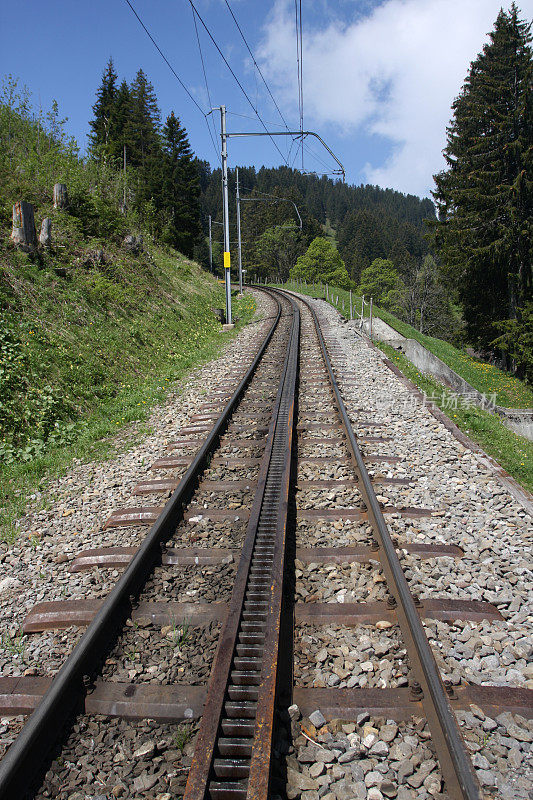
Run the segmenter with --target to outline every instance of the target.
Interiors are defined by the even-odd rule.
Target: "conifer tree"
[[[470,340],[487,348],[498,333],[496,322],[505,319],[520,319],[520,310],[531,296],[532,286],[531,260],[532,256],[533,158],[532,61],[530,26],[519,19],[518,9],[514,3],[508,12],[500,11],[488,43],[472,64],[461,92],[453,105],[454,116],[448,129],[447,144],[444,153],[448,168],[435,176],[438,222],[434,223],[434,237],[452,281],[457,285]]]
[[[158,212],[161,208],[161,199],[163,167],[163,159],[161,135],[161,117],[154,89],[141,68],[129,88],[129,112],[126,116],[123,132],[124,140],[127,150],[127,163],[136,171],[136,182],[133,205],[140,215],[141,219],[149,223],[151,234],[158,235],[161,231],[161,220]]]
[[[131,100],[131,96],[130,89],[126,81],[127,80],[123,80],[116,94],[113,110],[110,122],[110,129],[108,147],[110,156],[114,163],[118,165],[122,163],[124,146],[128,146],[127,137]]]
[[[150,161],[160,150],[160,133],[161,117],[154,90],[142,69],[139,69],[130,88],[130,110],[125,130],[126,142],[128,146],[128,160],[131,165],[145,168],[150,166]]]
[[[201,236],[200,215],[200,176],[198,166],[192,152],[185,128],[181,124],[173,111],[168,118],[162,132],[164,158],[162,180],[162,203],[168,221],[163,233],[164,239],[187,256],[192,257],[195,245]]]
[[[117,77],[112,58],[110,58],[102,75],[102,81],[97,93],[97,98],[93,107],[94,118],[89,123],[91,131],[89,137],[91,153],[96,156],[108,157],[112,127],[112,121],[117,93]]]

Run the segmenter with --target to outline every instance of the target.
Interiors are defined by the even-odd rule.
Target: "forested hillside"
[[[40,460],[64,446],[88,447],[120,426],[143,417],[144,408],[164,394],[165,388],[198,362],[215,354],[222,340],[220,326],[211,309],[223,305],[223,288],[185,255],[200,239],[198,193],[193,190],[178,200],[160,184],[159,211],[151,194],[146,200],[146,181],[155,179],[148,167],[177,171],[176,186],[191,169],[197,181],[197,173],[184,135],[172,114],[153,140],[146,125],[124,141],[133,158],[125,173],[120,162],[120,148],[114,154],[110,139],[93,137],[94,154],[80,159],[76,142],[67,136],[56,104],[47,114],[34,113],[29,92],[7,78],[0,101],[0,471],[22,462],[38,472]],[[22,201],[31,205],[34,215],[34,241],[18,245],[12,239],[12,206]],[[148,105],[144,80],[137,76],[128,105],[130,115]],[[62,207],[53,207],[53,185],[62,183],[67,189]],[[36,234],[47,219],[52,233],[46,242],[37,240]],[[196,210],[190,228],[183,224],[187,206]],[[251,310],[236,301],[236,315],[242,318]],[[170,246],[183,242],[181,253]],[[96,121],[101,104],[100,96],[96,106]],[[140,130],[137,152],[134,146]]]
[[[295,251],[299,255],[305,251],[311,239],[320,234],[326,224],[334,230],[336,243],[352,280],[357,284],[362,270],[376,258],[392,258],[399,269],[407,271],[409,264],[424,257],[430,249],[424,237],[426,219],[434,219],[434,204],[429,200],[374,186],[351,186],[325,176],[304,174],[284,166],[277,168],[239,168],[241,196],[264,198],[260,201],[243,203],[242,218],[242,235],[248,246],[243,247],[243,260],[246,266],[262,274],[270,270],[272,265],[265,263],[264,242],[255,241],[270,228],[284,224],[297,224],[297,217],[290,203],[268,202],[268,196],[288,198],[297,205],[304,222],[302,236]],[[209,213],[216,220],[222,220],[221,175],[220,169],[210,170],[208,163],[202,162],[201,201],[204,220]],[[235,196],[235,171],[230,172],[230,195]],[[281,269],[281,276],[287,278],[288,272]]]
[[[191,258],[200,239],[199,174],[186,133],[177,116],[172,111],[163,125],[154,88],[141,68],[130,86],[124,79],[120,84],[111,58],[103,74],[90,124],[90,160],[113,171],[115,175],[121,175],[123,186],[122,210],[134,214],[140,225],[147,227],[151,234]]]

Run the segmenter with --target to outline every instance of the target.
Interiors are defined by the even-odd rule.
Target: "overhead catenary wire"
[[[260,68],[250,47],[234,13],[228,1],[229,0],[225,0],[225,3],[232,17],[239,32],[257,70],[271,98],[273,103],[281,118],[286,129],[289,130],[289,127],[276,101]]]
[[[304,169],[303,144],[304,117],[303,108],[303,44],[302,4],[301,0],[294,0],[295,12],[296,51],[297,68],[298,100],[300,124],[301,146],[300,145],[301,155],[302,170]]]
[[[310,153],[327,171],[329,166],[323,159],[304,142],[303,132],[304,124],[303,66],[303,25],[301,0],[295,0],[297,48],[298,80],[298,97],[301,138],[294,157],[292,157],[292,150],[297,139],[293,137],[288,153],[287,160],[293,168],[298,156],[298,150],[301,150],[302,168],[303,174],[318,174],[322,175],[335,174],[333,170],[321,173],[313,172],[307,173],[304,169],[303,149]],[[287,131],[289,131],[288,125],[268,85],[233,11],[228,0],[224,1],[231,15],[256,68],[260,75]],[[228,111],[228,114],[244,118],[255,119],[247,115]],[[279,123],[267,121],[267,125],[282,127]]]
[[[241,118],[255,121],[257,119],[248,115],[244,114],[227,110],[227,115],[235,116]],[[280,123],[272,122],[274,121],[265,120],[266,124],[276,127],[281,128],[286,127]]]
[[[193,7],[192,9],[191,8],[192,13],[196,37],[200,57],[206,90],[210,109],[213,105],[211,98],[202,50],[196,19],[196,13]],[[211,119],[211,124],[213,127],[213,131],[212,133],[210,125],[208,121],[208,128],[211,140],[219,161],[221,158],[215,143],[216,137],[216,130],[214,129],[214,121],[211,116],[206,117],[206,121]],[[213,139],[213,132],[215,137]]]
[[[267,128],[264,121],[252,102],[249,96],[231,67],[193,2],[189,0],[192,10],[196,28],[196,18],[197,16],[211,40],[261,124],[265,132],[269,137],[287,167],[291,167],[289,161],[291,152],[297,138],[301,138],[302,158],[302,172],[303,170],[303,142],[304,138],[303,123],[303,87],[301,67],[303,62],[302,41],[301,0],[294,0],[295,4],[299,1],[300,13],[298,31],[300,62],[299,76],[300,80],[299,86],[300,112],[300,128],[299,137],[295,134],[290,146],[288,159],[285,157],[277,145],[271,133]],[[143,21],[130,0],[124,0],[165,63],[188,97],[204,118],[208,129],[209,135],[215,151],[218,160],[219,154],[212,136],[208,118],[211,110],[206,113],[180,77]],[[208,96],[209,92],[203,57],[200,46],[200,52]],[[282,127],[277,123],[271,123],[277,127]],[[335,174],[330,172],[321,174]],[[313,154],[319,161],[319,157]]]
[[[206,113],[194,97],[186,85],[179,76],[170,62],[159,46],[143,21],[130,1],[131,0],[125,0],[126,3],[131,10],[141,26],[164,61],[167,65],[174,76],[189,98],[204,117],[211,138],[211,131]],[[215,146],[215,151],[218,157],[218,152]]]
[[[329,169],[330,165],[314,150],[306,143],[304,145],[305,150],[317,160],[324,168]],[[306,170],[301,170],[304,171]]]
[[[303,33],[302,10],[302,0],[299,0],[299,13],[300,35],[300,91],[301,101],[300,105],[301,111],[301,122],[300,120],[302,135],[304,128],[304,102],[303,79]],[[304,169],[303,152],[303,137],[302,140],[302,170]]]
[[[257,118],[260,122],[264,130],[267,134],[281,157],[287,166],[289,166],[288,162],[277,144],[271,136],[261,116],[255,107],[248,94],[244,88],[241,82],[229,63],[213,35],[194,4],[193,0],[189,0],[190,4],[219,54],[254,112]]]

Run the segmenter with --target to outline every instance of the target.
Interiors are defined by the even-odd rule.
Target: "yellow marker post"
[[[232,323],[231,302],[231,284],[230,261],[230,251],[224,251],[224,259],[223,257],[224,265],[225,286],[226,292],[226,323]]]

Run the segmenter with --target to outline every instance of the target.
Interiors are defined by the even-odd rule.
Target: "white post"
[[[221,144],[223,196],[224,224],[224,266],[226,297],[226,324],[232,324],[231,296],[231,277],[230,268],[231,264],[230,253],[229,218],[228,183],[227,158],[226,110],[225,106],[220,106],[221,120]]]
[[[369,327],[369,337],[372,341],[372,323],[373,303],[373,299],[371,296],[370,301],[370,311],[369,320],[370,318]]]
[[[354,319],[353,318],[353,308],[352,295],[352,291],[350,288],[350,293],[349,297],[350,301],[350,320]]]

